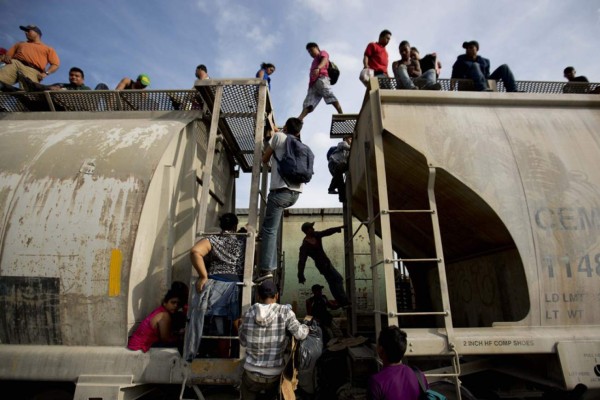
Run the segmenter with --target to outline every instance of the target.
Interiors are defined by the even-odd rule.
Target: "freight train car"
[[[13,387],[16,398],[135,399],[161,384],[236,383],[240,359],[183,361],[177,349],[152,349],[146,353],[126,349],[128,337],[136,326],[157,306],[173,280],[191,282],[189,251],[198,234],[218,225],[218,215],[235,210],[235,178],[240,171],[251,171],[257,180],[261,164],[254,165],[255,150],[260,154],[265,123],[273,123],[266,85],[258,79],[239,81],[212,81],[195,91],[111,91],[22,93],[0,94],[0,137],[0,377],[5,387]],[[250,240],[248,260],[253,260],[254,240]],[[249,290],[244,290],[245,305],[250,304]],[[258,193],[255,189],[251,203],[256,207]],[[248,219],[256,225],[256,211]],[[251,261],[246,278],[251,281]]]
[[[544,83],[519,82],[520,86],[539,93],[456,92],[448,81],[443,92],[387,90],[396,83],[373,79],[359,115],[333,116],[331,137],[354,134],[347,181],[349,211],[362,222],[352,230],[365,226],[382,240],[382,257],[378,257],[375,247],[367,256],[373,301],[368,309],[354,309],[351,318],[354,332],[375,336],[384,325],[398,325],[407,331],[409,339],[408,360],[428,369],[430,380],[449,379],[463,383],[482,398],[565,398],[570,390],[588,388],[587,397],[600,399],[600,96],[544,93]],[[358,285],[361,272],[351,264],[364,263],[365,255],[353,254],[349,243],[349,285]],[[401,291],[403,279],[409,281],[409,291]]]

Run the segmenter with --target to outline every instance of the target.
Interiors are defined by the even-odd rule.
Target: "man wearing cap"
[[[478,55],[479,45],[477,41],[473,40],[472,41],[464,42],[462,46],[466,51],[464,55],[458,56],[456,61],[453,66],[451,78],[456,79],[472,79],[476,90],[479,91],[490,91],[487,81],[487,79],[502,80],[507,92],[513,92],[517,91],[517,86],[512,72],[506,64],[500,66],[490,74],[490,61]]]
[[[59,68],[60,62],[59,58],[54,49],[41,42],[42,32],[36,25],[20,26],[20,29],[25,32],[27,42],[19,42],[12,46],[5,54],[0,56],[0,62],[7,64],[0,68],[0,81],[6,85],[13,85],[18,81],[17,71],[34,82],[40,82]]]
[[[343,307],[349,304],[347,296],[344,289],[343,278],[337,270],[333,266],[330,260],[324,251],[322,244],[322,238],[338,233],[342,231],[343,226],[334,227],[321,231],[314,231],[314,222],[305,222],[301,228],[306,235],[299,250],[298,273],[298,279],[299,283],[304,284],[306,280],[304,273],[306,262],[308,257],[312,258],[316,267],[326,280],[330,290],[338,305]]]
[[[240,344],[246,348],[246,355],[240,391],[242,400],[253,399],[269,400],[277,398],[279,391],[281,375],[286,363],[285,354],[289,343],[288,332],[298,340],[303,340],[308,336],[309,326],[299,323],[295,314],[289,307],[277,303],[278,297],[278,288],[272,280],[265,280],[258,285],[257,289],[259,301],[250,307],[243,317],[239,332]]]
[[[145,74],[140,74],[135,81],[130,78],[126,77],[122,79],[116,87],[115,90],[132,90],[136,89],[140,90],[145,88],[150,85],[150,78]]]

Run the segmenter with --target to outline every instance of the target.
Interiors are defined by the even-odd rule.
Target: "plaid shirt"
[[[300,323],[291,309],[278,303],[266,304],[256,303],[246,313],[239,331],[240,344],[246,347],[246,365],[252,367],[249,369],[273,368],[282,370],[285,364],[284,354],[289,341],[285,330],[290,332],[296,339],[301,340],[307,337],[309,330],[308,326]]]

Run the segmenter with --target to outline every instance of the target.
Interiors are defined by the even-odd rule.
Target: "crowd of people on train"
[[[283,129],[271,133],[261,161],[272,164],[268,200],[260,234],[260,255],[254,282],[257,301],[242,315],[241,302],[246,246],[250,225],[238,230],[238,217],[232,213],[225,213],[219,217],[220,233],[202,237],[190,250],[190,262],[197,275],[190,291],[185,282],[174,282],[155,309],[138,325],[129,338],[127,348],[147,352],[151,347],[177,346],[186,362],[191,362],[198,356],[233,357],[240,354],[232,339],[239,336],[239,344],[246,349],[240,392],[243,399],[274,399],[279,393],[281,375],[286,364],[287,349],[292,336],[299,341],[305,340],[319,325],[325,342],[341,334],[329,310],[348,308],[351,304],[345,291],[342,277],[325,252],[322,239],[343,231],[343,225],[317,231],[314,222],[305,222],[301,228],[305,236],[299,249],[297,276],[299,284],[306,284],[305,269],[309,257],[327,284],[334,299],[328,299],[323,293],[324,286],[316,283],[311,286],[312,296],[306,299],[306,311],[315,319],[300,321],[291,307],[279,303],[279,289],[274,278],[277,268],[277,241],[283,211],[295,204],[305,185],[288,183],[278,172],[278,163],[285,151],[287,140],[300,140],[303,120],[323,100],[342,114],[342,107],[333,92],[329,74],[330,62],[329,53],[311,41],[305,47],[311,59],[308,89],[299,115],[288,119]],[[45,81],[60,68],[60,60],[54,49],[42,42],[42,30],[35,25],[20,26],[27,40],[17,43],[8,50],[0,48],[0,90],[16,92],[15,84],[19,82],[20,90],[33,91],[56,90],[91,90],[85,83],[85,72],[76,66],[69,69],[69,82],[46,85]],[[423,377],[402,362],[407,345],[407,334],[394,325],[379,331],[377,351],[383,367],[369,379],[368,392],[370,399],[417,399],[423,390],[419,382]],[[397,90],[440,90],[439,76],[442,66],[435,52],[421,57],[417,48],[404,39],[399,46],[400,59],[391,64]],[[507,92],[519,91],[510,67],[504,63],[492,71],[490,61],[479,54],[480,45],[476,40],[462,43],[465,53],[457,57],[452,69],[452,79],[470,79],[477,91],[490,91],[489,80],[502,81]],[[388,30],[382,30],[377,41],[368,44],[363,55],[363,68],[358,78],[366,84],[371,77],[388,78],[389,58],[386,48],[393,34]],[[328,192],[339,195],[341,203],[345,201],[344,176],[346,172],[352,137],[346,137],[326,155],[332,179]],[[150,86],[148,74],[140,74],[135,78],[124,77],[116,86],[115,90],[141,90]],[[269,88],[276,66],[265,61],[254,76],[266,81]],[[563,74],[570,84],[587,83],[587,77],[577,76],[574,67],[566,67]],[[207,67],[201,63],[194,72],[197,80],[210,79]],[[204,339],[216,339],[216,345],[202,347]],[[106,84],[98,84],[95,90],[109,90]]]

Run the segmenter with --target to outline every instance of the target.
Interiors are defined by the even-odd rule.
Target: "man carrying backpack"
[[[316,43],[310,42],[306,46],[307,51],[313,59],[310,69],[309,76],[309,86],[306,98],[303,103],[303,109],[298,118],[301,120],[308,114],[313,111],[323,98],[326,104],[332,104],[336,109],[339,114],[343,113],[341,106],[339,102],[331,90],[331,84],[328,71],[329,63],[329,55],[325,50],[321,50]]]
[[[328,158],[328,167],[332,177],[328,190],[328,194],[338,194],[339,200],[341,202],[346,202],[346,192],[345,187],[344,174],[348,169],[348,161],[352,140],[352,136],[347,136],[336,146],[332,147],[328,153],[327,160]]]
[[[262,239],[259,263],[259,274],[255,282],[260,282],[273,276],[273,272],[277,267],[277,240],[283,210],[294,205],[303,189],[304,183],[293,182],[285,178],[280,174],[279,167],[280,162],[286,155],[286,140],[300,140],[300,135],[303,124],[299,118],[288,118],[282,132],[278,131],[274,133],[264,151],[262,160],[265,164],[271,162],[270,187],[265,214],[260,235]]]

